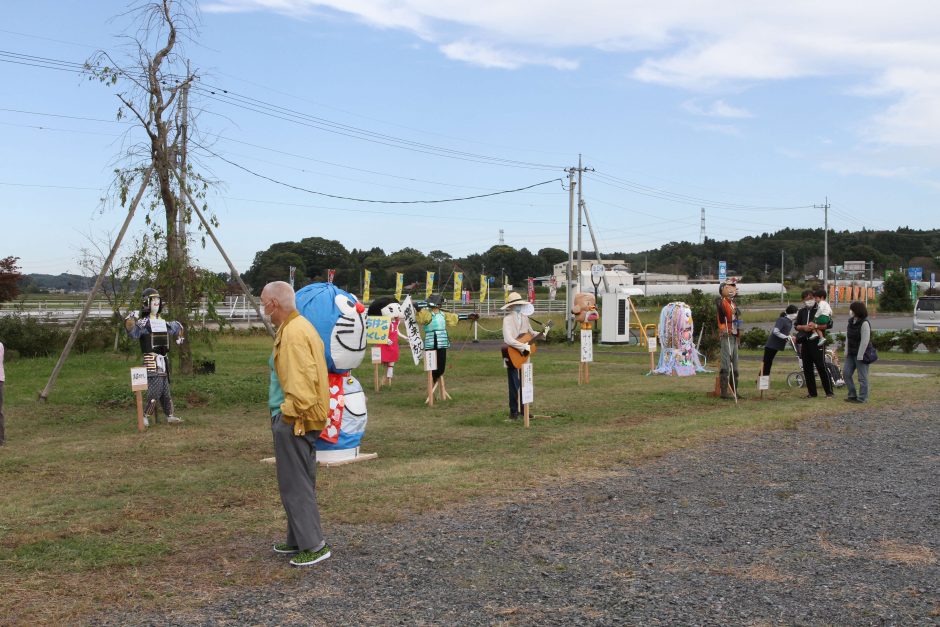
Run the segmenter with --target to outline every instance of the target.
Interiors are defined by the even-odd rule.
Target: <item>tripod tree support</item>
[[[76,340],[78,332],[87,316],[94,298],[100,289],[108,269],[111,265],[135,213],[136,209],[140,202],[148,186],[153,170],[152,164],[144,174],[142,184],[128,209],[128,214],[120,231],[116,238],[109,255],[103,265],[95,283],[75,324],[46,385],[39,395],[39,399],[45,402],[54,386],[60,371]]]
[[[214,232],[187,188],[179,172],[173,171],[180,183],[180,187],[222,256],[229,267],[231,275],[236,279],[243,291],[246,297],[251,303],[265,326],[270,336],[274,338],[276,334],[274,329],[270,322],[264,318],[259,303],[253,296],[232,262],[222,247]]]

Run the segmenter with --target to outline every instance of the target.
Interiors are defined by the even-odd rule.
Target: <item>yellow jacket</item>
[[[285,399],[281,406],[281,412],[285,421],[294,424],[294,435],[302,435],[308,431],[322,430],[326,426],[329,407],[329,384],[324,345],[319,335],[310,322],[294,311],[279,327],[275,338],[273,351],[275,368]]]

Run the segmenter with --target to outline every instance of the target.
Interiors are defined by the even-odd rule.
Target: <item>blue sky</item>
[[[340,196],[396,201],[451,198],[517,188],[561,177],[579,158],[597,171],[585,176],[583,191],[604,251],[638,251],[678,240],[698,241],[702,206],[709,238],[731,239],[787,227],[822,227],[823,211],[811,207],[830,198],[830,226],[837,229],[939,228],[940,183],[940,6],[933,2],[859,3],[843,1],[774,3],[666,1],[655,5],[629,1],[508,1],[499,5],[461,0],[217,0],[201,3],[199,33],[183,48],[201,79],[192,97],[202,144],[232,162],[290,185]],[[21,56],[0,55],[0,256],[17,255],[25,272],[78,272],[81,249],[119,228],[125,212],[100,198],[106,196],[124,144],[141,136],[115,120],[116,90],[72,73],[25,65]],[[567,248],[568,195],[557,181],[522,193],[437,205],[360,203],[321,197],[272,183],[205,153],[196,156],[200,167],[221,183],[207,198],[221,224],[218,235],[239,270],[247,269],[255,253],[276,242],[318,236],[339,240],[348,248],[443,250],[456,256],[485,251],[503,234],[508,245]],[[122,58],[122,34],[129,33],[125,2],[6,1],[0,52],[82,63],[100,48]],[[435,148],[403,149],[332,133],[229,105],[208,93],[211,87],[339,124]],[[439,148],[535,165],[526,167],[444,158]],[[201,264],[220,271],[226,266],[217,252],[196,246],[193,253]],[[146,228],[141,214],[131,228],[134,235]]]

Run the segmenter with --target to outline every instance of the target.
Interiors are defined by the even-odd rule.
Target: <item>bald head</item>
[[[272,322],[278,325],[285,321],[288,315],[296,309],[294,289],[287,283],[282,281],[276,281],[266,284],[261,293],[261,299],[264,310],[271,318]]]

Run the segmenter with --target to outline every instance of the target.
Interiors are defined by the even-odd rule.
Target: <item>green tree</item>
[[[17,297],[19,293],[19,281],[21,277],[20,269],[17,263],[20,257],[9,256],[0,260],[0,302],[8,301]]]
[[[899,272],[894,272],[884,282],[882,292],[879,299],[879,310],[887,312],[890,311],[896,311],[903,312],[912,310],[912,303],[910,295],[910,284],[905,275]]]

